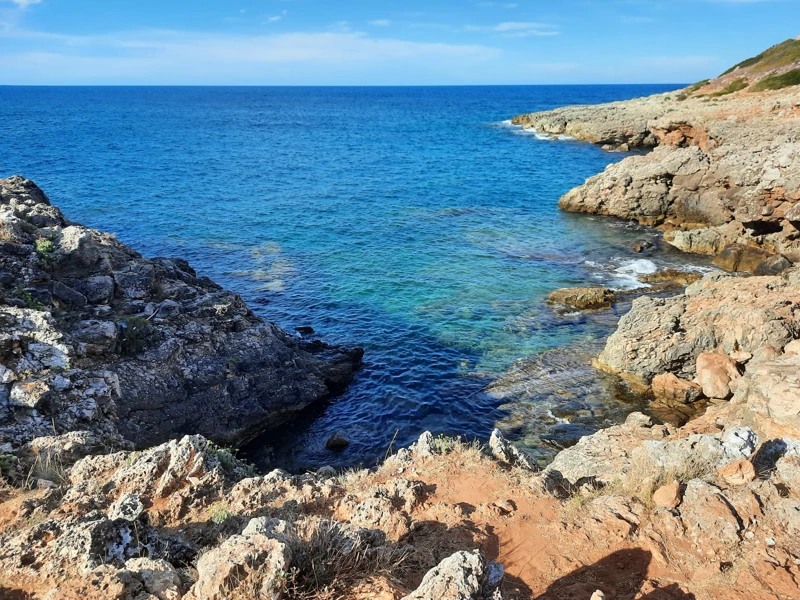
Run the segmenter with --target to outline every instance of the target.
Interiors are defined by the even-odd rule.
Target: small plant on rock
[[[211,521],[216,524],[221,524],[228,520],[233,514],[226,502],[217,502],[210,507],[208,512]]]

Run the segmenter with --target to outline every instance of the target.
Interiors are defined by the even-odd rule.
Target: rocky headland
[[[800,40],[788,40],[713,80],[702,82],[684,90],[629,101],[593,106],[574,106],[517,116],[512,122],[544,134],[565,135],[601,145],[610,150],[653,149],[648,154],[629,156],[565,195],[559,203],[563,210],[614,216],[662,228],[667,242],[687,252],[717,255],[728,249],[728,257],[720,260],[720,267],[733,271],[751,271],[771,255],[782,255],[790,261],[800,260],[800,141],[800,91],[790,85],[800,71]]]
[[[345,387],[360,362],[362,350],[330,347],[321,342],[304,342],[255,316],[239,296],[196,274],[185,260],[164,258],[146,259],[110,235],[68,221],[33,182],[17,176],[0,181],[0,364],[0,449],[6,453],[18,452],[36,437],[82,430],[93,432],[95,448],[133,445],[144,448],[188,433],[201,434],[220,444],[240,444],[282,421],[311,403]]]
[[[618,149],[655,145],[652,153],[628,157],[562,198],[562,208],[627,218],[665,229],[666,240],[685,250],[718,254],[722,265],[760,275],[659,273],[651,281],[675,296],[651,295],[636,299],[594,364],[659,401],[699,416],[679,428],[635,411],[622,423],[581,438],[545,466],[494,431],[487,446],[424,433],[413,446],[388,454],[375,468],[339,472],[327,467],[306,474],[258,473],[223,445],[237,445],[348,384],[362,351],[303,341],[256,317],[238,296],[197,275],[182,259],[145,259],[112,236],[69,222],[34,184],[18,176],[0,182],[0,384],[0,598],[163,600],[238,599],[539,600],[791,600],[800,597],[800,271],[794,206],[799,197],[795,131],[800,129],[800,97],[796,88],[766,89],[795,76],[795,44],[792,40],[743,63],[722,77],[669,95],[598,107],[576,107],[519,117],[516,122],[548,133],[569,135]],[[618,299],[605,287],[555,292],[550,302],[599,311]]]

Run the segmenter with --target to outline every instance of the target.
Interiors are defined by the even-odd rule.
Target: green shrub
[[[731,82],[728,86],[721,90],[713,93],[709,94],[710,97],[719,97],[731,94],[742,90],[748,87],[748,82],[746,78],[740,78]]]
[[[0,475],[7,476],[15,468],[18,463],[18,460],[16,456],[11,454],[0,454]]]
[[[707,79],[696,83],[692,85],[685,90],[685,93],[690,95],[696,92],[710,83],[710,79]]]
[[[233,514],[230,509],[228,504],[224,502],[217,502],[210,507],[208,513],[212,522],[216,524],[221,524],[228,520]]]
[[[46,309],[45,305],[33,296],[31,292],[21,287],[15,287],[11,293],[12,296],[21,300],[24,304],[25,308],[42,311]]]
[[[155,333],[155,329],[147,319],[140,317],[131,317],[124,322],[121,339],[121,353],[128,356],[136,356],[146,349],[150,344]]]
[[[723,76],[728,74],[739,68],[758,67],[759,70],[765,70],[777,68],[788,65],[800,60],[800,40],[794,39],[789,39],[772,47],[756,56],[745,60],[726,71]]]
[[[800,85],[800,69],[795,69],[780,75],[774,75],[766,78],[751,87],[751,91],[755,92],[769,90],[776,90],[795,85]]]

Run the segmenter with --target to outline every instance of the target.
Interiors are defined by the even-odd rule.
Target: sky
[[[800,34],[800,0],[526,0],[498,1],[464,0],[115,0],[0,0],[0,85],[428,85],[644,83],[690,83],[713,76],[772,45]]]

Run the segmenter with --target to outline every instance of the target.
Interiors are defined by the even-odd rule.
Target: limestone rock
[[[676,508],[680,505],[682,498],[681,487],[679,483],[675,482],[661,487],[655,491],[652,498],[654,505],[661,508],[672,509]]]
[[[560,452],[543,473],[553,490],[557,492],[559,487],[570,489],[587,483],[605,485],[621,479],[630,467],[632,453],[646,440],[656,440],[665,436],[665,430],[659,426],[654,427],[650,419],[640,413],[632,413],[624,424],[601,430],[590,436],[583,437],[576,445]]]
[[[725,247],[720,254],[715,257],[713,262],[717,266],[729,272],[748,271],[753,272],[761,265],[766,262],[769,257],[769,253],[754,247],[737,244],[732,244]]]
[[[783,272],[792,267],[792,262],[788,260],[785,256],[778,254],[767,257],[754,268],[753,273],[758,276],[767,276],[778,275]]]
[[[404,597],[403,600],[429,600],[435,598],[439,600],[480,600],[486,571],[485,559],[480,551],[470,552],[458,552],[440,562],[438,566],[432,569],[426,574],[417,590]]]
[[[795,438],[800,438],[800,354],[790,353],[771,359],[759,360],[749,364],[745,375],[737,386],[733,402],[745,404],[749,410],[766,420],[774,426],[776,435]],[[762,427],[767,425],[762,422]]]
[[[742,528],[739,516],[719,489],[712,485],[699,480],[692,480],[687,484],[680,510],[681,519],[686,527],[687,534],[694,543],[699,553],[705,557],[725,559],[739,542]]]
[[[742,459],[732,462],[718,469],[716,474],[728,484],[732,486],[739,486],[746,485],[755,479],[756,473],[753,465],[749,460]]]
[[[731,383],[740,377],[736,362],[728,356],[715,353],[706,352],[699,355],[697,359],[696,369],[698,382],[702,388],[704,395],[710,398],[725,399],[731,395]]]
[[[241,594],[253,589],[258,593],[258,597],[271,600],[277,596],[281,588],[283,574],[288,573],[291,563],[291,552],[285,544],[260,534],[248,536],[235,535],[227,539],[218,547],[202,555],[197,563],[198,579],[184,598],[188,600],[224,600],[241,587]]]
[[[800,168],[793,158],[800,152],[800,119],[795,111],[787,109],[775,110],[776,104],[794,105],[798,98],[796,91],[788,92],[792,98],[787,102],[785,89],[758,95],[743,93],[727,95],[720,103],[690,94],[662,94],[627,101],[591,106],[574,106],[517,116],[513,122],[541,133],[567,135],[613,149],[657,146],[650,154],[629,156],[562,196],[559,205],[563,210],[610,215],[664,228],[666,240],[685,251],[717,255],[727,246],[735,246],[720,263],[732,270],[753,270],[768,254],[796,252],[800,247],[797,234],[800,218],[797,207],[800,194]],[[729,84],[734,80],[721,78]]]
[[[181,580],[179,575],[170,563],[164,560],[155,560],[148,558],[133,558],[125,562],[125,569],[137,575],[142,580],[145,591],[159,600],[179,600],[181,596],[180,586]]]
[[[701,354],[711,352],[727,355],[742,351],[751,354],[755,360],[780,350],[800,334],[800,320],[792,308],[800,299],[800,281],[795,280],[793,268],[787,277],[756,277],[744,278],[712,274],[688,287],[683,294],[667,299],[642,297],[634,300],[631,311],[620,319],[617,331],[609,337],[605,348],[598,358],[598,365],[643,386],[649,386],[656,375],[671,373],[685,380],[692,380],[697,374],[697,360]]]
[[[666,403],[690,404],[700,399],[703,391],[699,385],[689,381],[683,380],[670,373],[664,373],[653,378],[652,383],[652,390],[656,399]]]
[[[612,305],[616,299],[614,294],[609,288],[599,287],[582,287],[580,288],[566,288],[557,290],[549,294],[548,301],[554,303],[561,304],[580,309],[593,309],[604,308]]]
[[[533,457],[515,447],[512,443],[507,440],[499,429],[495,428],[491,435],[489,443],[489,448],[496,459],[512,466],[516,466],[531,470],[538,470],[535,460]]]

